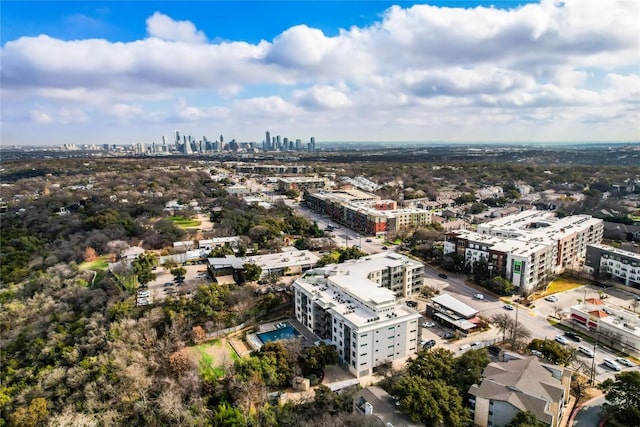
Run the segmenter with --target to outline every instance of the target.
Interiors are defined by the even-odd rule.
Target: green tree
[[[170,270],[171,274],[176,278],[180,278],[185,276],[187,271],[186,270],[184,267],[177,267]]]
[[[224,245],[220,246],[216,246],[209,254],[208,257],[213,258],[222,258],[226,256],[224,255],[233,255],[235,254],[234,250],[230,246]]]
[[[458,390],[443,380],[428,380],[418,376],[404,375],[393,386],[393,392],[399,399],[401,410],[409,415],[412,420],[421,422],[427,426],[438,426],[443,424],[449,427],[463,427],[470,423],[471,419],[468,409],[463,406],[461,396]]]
[[[605,413],[614,419],[612,421],[620,425],[624,425],[634,427],[640,426],[640,371],[627,371],[616,375],[614,379],[608,379],[601,383],[599,388],[605,392],[606,397],[606,401],[603,406]]]
[[[244,273],[244,277],[246,281],[253,281],[258,280],[261,276],[262,272],[262,268],[258,265],[253,263],[245,263],[243,266]]]
[[[432,351],[423,351],[419,352],[416,358],[407,360],[407,375],[419,377],[429,380],[441,380],[448,381],[452,379],[455,367],[455,364],[452,352],[443,348],[437,348]]]
[[[132,263],[132,267],[137,277],[138,282],[141,284],[145,284],[155,279],[156,275],[153,273],[152,269],[157,266],[157,256],[152,253],[141,253]]]
[[[556,364],[567,366],[575,359],[575,350],[571,350],[554,341],[538,339],[533,339],[527,346],[528,349],[533,350],[540,351],[544,358]]]
[[[547,425],[539,420],[537,418],[533,412],[529,411],[519,411],[516,415],[505,427],[544,427]]]
[[[455,359],[453,377],[451,384],[457,387],[461,395],[462,396],[466,396],[467,392],[472,385],[479,383],[483,372],[485,368],[490,362],[486,349],[480,349],[467,351],[459,357]]]
[[[325,366],[338,363],[338,354],[334,346],[330,346],[322,343],[317,346],[309,347],[301,356],[299,360],[303,375],[307,376],[311,374],[316,373],[323,370]]]
[[[310,242],[308,238],[298,238],[294,243],[294,247],[299,250],[305,250],[309,249],[310,245]]]
[[[241,409],[233,406],[226,402],[221,402],[214,411],[213,420],[213,425],[221,427],[239,427],[246,426],[247,422]]]

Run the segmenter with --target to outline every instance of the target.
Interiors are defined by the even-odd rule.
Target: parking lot
[[[186,273],[183,281],[177,282],[169,269],[159,266],[153,271],[156,276],[156,278],[147,284],[147,288],[141,291],[148,291],[148,303],[151,304],[162,301],[168,296],[172,296],[187,295],[194,291],[199,285],[213,282],[208,274],[206,265],[199,265],[192,265],[184,266]]]

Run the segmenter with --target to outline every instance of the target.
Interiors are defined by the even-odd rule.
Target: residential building
[[[594,338],[620,349],[640,351],[640,321],[635,313],[627,310],[607,306],[602,300],[593,298],[588,298],[581,304],[570,307],[571,314],[570,318],[574,325],[579,325],[584,327]]]
[[[308,207],[317,213],[328,215],[334,220],[358,232],[370,235],[382,236],[393,233],[425,226],[431,223],[431,212],[425,209],[413,208],[398,208],[396,202],[392,200],[381,200],[379,196],[355,189],[342,189],[335,191],[322,191],[305,194],[305,201]]]
[[[481,384],[470,386],[469,390],[472,415],[475,426],[486,427],[497,427],[507,425],[519,411],[531,411],[538,420],[552,427],[559,426],[563,416],[569,416],[564,410],[570,396],[569,391],[572,371],[566,368],[542,363],[534,356],[529,356],[521,359],[512,359],[505,362],[490,363],[483,372]]]
[[[208,268],[212,277],[217,277],[221,271],[225,271],[224,275],[227,275],[226,270],[232,271],[234,277],[238,277],[238,273],[244,270],[244,264],[255,264],[262,268],[262,273],[261,277],[267,277],[271,275],[283,276],[300,274],[310,269],[316,265],[319,259],[317,255],[307,250],[292,250],[290,251],[273,254],[246,256],[248,257],[236,257],[233,255],[226,255],[225,257],[208,259]]]
[[[334,264],[308,271],[292,285],[295,291],[294,306],[296,319],[306,328],[323,340],[336,346],[341,363],[357,377],[369,375],[375,372],[377,367],[387,362],[405,358],[415,352],[418,346],[418,325],[419,313],[403,304],[396,297],[398,293],[408,294],[418,289],[417,283],[422,283],[422,266],[406,257],[395,254],[379,254],[357,260],[351,260],[341,264]]]
[[[568,268],[576,268],[584,261],[587,245],[601,242],[603,232],[603,221],[587,215],[578,215],[560,218],[548,211],[529,210],[478,225],[477,231],[461,230],[447,233],[444,248],[444,254],[455,253],[464,256],[467,267],[472,268],[474,262],[482,259],[489,263],[493,273],[509,279],[522,294],[527,295],[537,288],[545,285],[552,276],[561,273]]]
[[[627,286],[631,286],[640,287],[640,254],[638,254],[601,244],[592,244],[587,246],[585,268],[596,277],[602,279],[611,279],[623,282]]]
[[[294,177],[283,177],[278,179],[278,190],[281,194],[292,190],[300,192],[317,189],[322,189],[326,187],[326,182],[325,178],[321,178],[300,176]]]

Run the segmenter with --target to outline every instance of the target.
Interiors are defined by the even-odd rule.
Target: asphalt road
[[[506,313],[529,329],[532,338],[553,339],[558,335],[563,335],[562,331],[547,322],[547,316],[552,315],[559,309],[567,313],[570,306],[585,298],[598,297],[598,293],[601,289],[588,286],[581,287],[557,294],[558,302],[550,302],[540,299],[535,302],[535,307],[527,308],[514,303],[515,310],[509,311],[504,308],[505,303],[484,293],[481,287],[475,288],[465,283],[466,276],[453,274],[446,272],[447,278],[443,279],[437,275],[444,272],[426,265],[425,270],[425,284],[439,289],[441,294],[448,293],[468,305],[478,310],[480,315],[486,318],[490,318],[497,313]],[[595,358],[591,358],[577,351],[577,359],[573,366],[589,376],[594,369],[595,379],[598,383],[612,377],[617,373],[602,363],[605,358],[616,359],[620,354],[605,347],[603,342],[595,347]],[[439,327],[422,329],[423,340],[436,339],[439,345],[457,353],[461,352],[460,347],[478,341],[490,341],[503,336],[494,328],[488,331],[473,335],[454,342],[448,342],[441,339],[442,334],[448,330]],[[606,290],[608,304],[626,307],[633,303],[633,296],[613,290]],[[578,343],[569,339],[567,345],[576,348],[582,344],[593,350],[595,344],[585,341]],[[424,314],[426,302],[420,302],[417,309]],[[640,366],[628,367],[620,365],[623,371],[632,369],[640,370]],[[472,296],[477,293],[483,293],[485,299],[479,300]]]

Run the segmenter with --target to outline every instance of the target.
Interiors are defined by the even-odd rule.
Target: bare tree
[[[506,338],[506,332],[513,328],[513,321],[509,315],[505,313],[499,313],[491,316],[491,322],[495,324],[498,329],[503,335],[502,341],[504,342]]]

